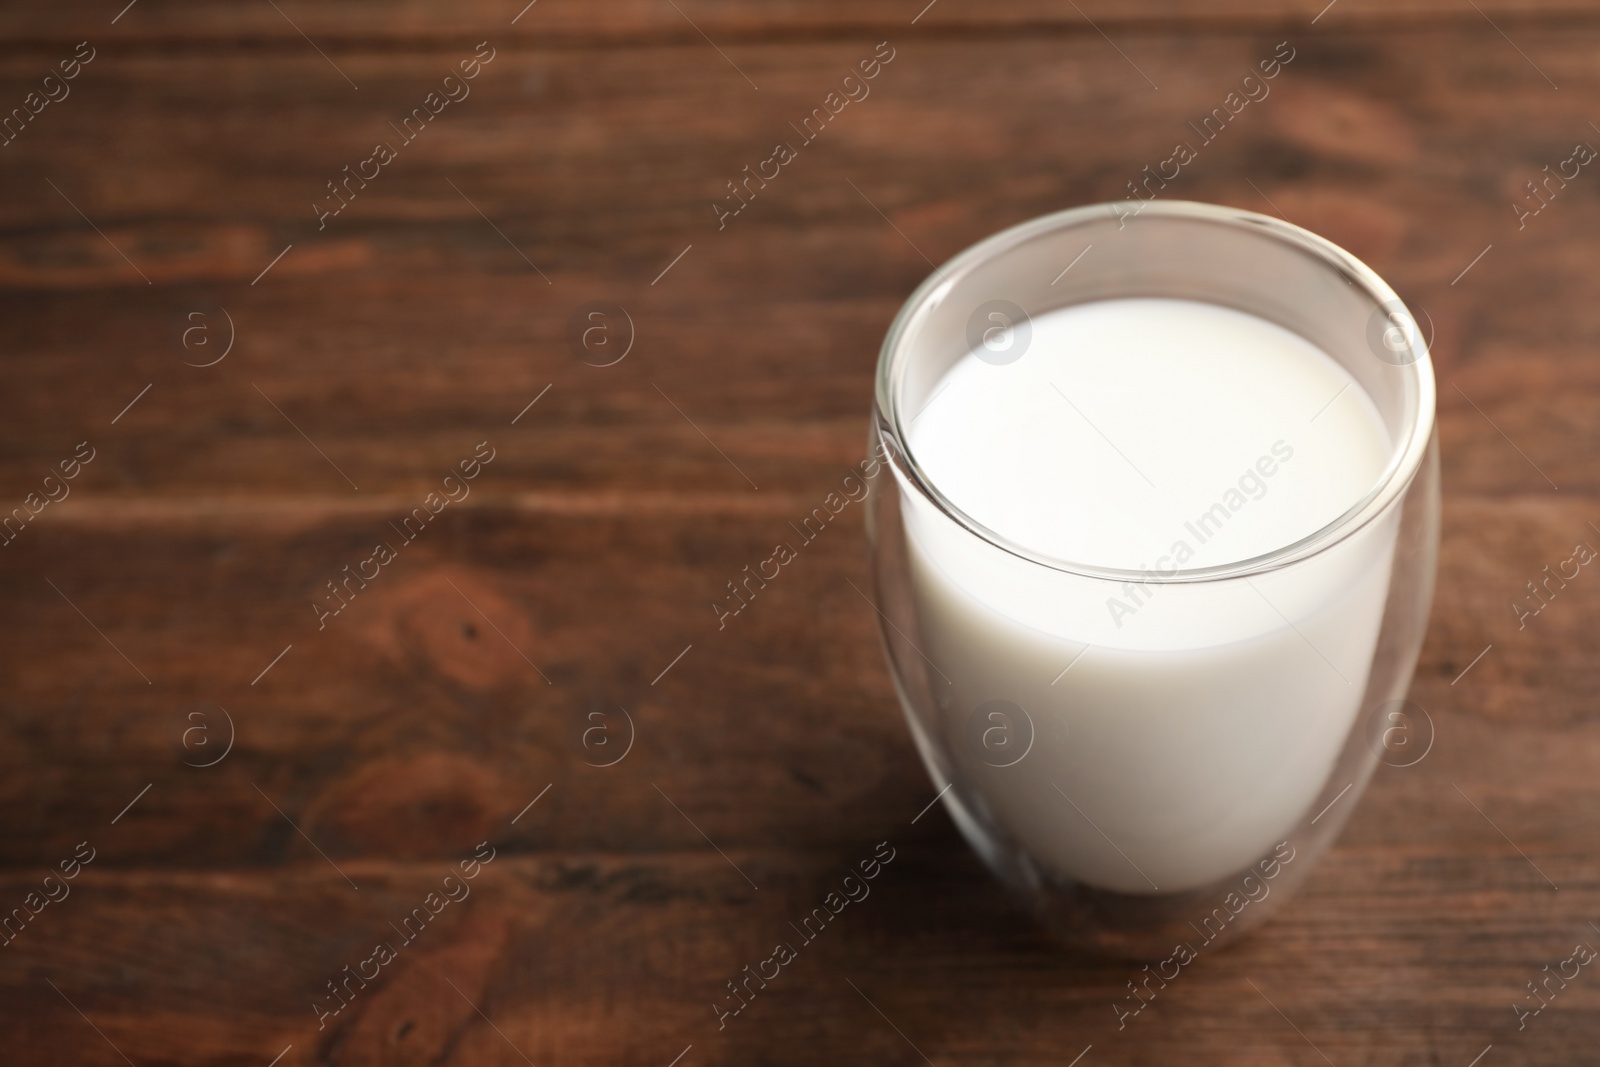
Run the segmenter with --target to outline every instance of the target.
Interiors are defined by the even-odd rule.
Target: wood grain
[[[540,1],[511,27],[519,5],[139,3],[0,10],[0,104],[17,103],[78,40],[93,39],[97,58],[0,153],[0,515],[86,440],[96,457],[0,554],[0,906],[15,907],[84,840],[97,857],[0,952],[7,1062],[656,1064],[849,1062],[999,1064],[1097,1064],[1466,1064],[1592,1062],[1600,989],[1586,974],[1519,1032],[1524,983],[1600,932],[1594,642],[1600,592],[1586,573],[1522,627],[1511,605],[1541,568],[1600,538],[1594,242],[1600,199],[1586,174],[1520,230],[1511,206],[1528,180],[1598,133],[1600,22],[1577,3],[1340,2],[1311,25],[1322,5],[961,3],[870,5]],[[1113,1010],[1135,969],[1062,953],[1010,905],[937,808],[903,726],[867,605],[861,509],[851,509],[723,630],[710,603],[835,485],[863,449],[874,359],[888,319],[934,263],[1007,224],[1073,204],[1113,198],[1285,37],[1297,58],[1172,193],[1286,215],[1348,247],[1389,279],[1433,327],[1446,499],[1438,601],[1412,695],[1434,719],[1434,749],[1415,768],[1384,768],[1304,891],[1259,935],[1197,963],[1122,1031]],[[844,871],[884,840],[898,851],[868,899],[850,910],[738,1018],[719,1029],[711,1005]],[[898,51],[863,100],[722,231],[710,204],[884,38]],[[322,230],[311,203],[486,36],[496,59]],[[484,840],[496,860],[323,1029],[311,1003]],[[484,440],[496,457],[445,512],[322,628],[312,604]],[[615,366],[587,366],[569,346],[569,319],[590,300],[626,308],[636,343]]]
[[[984,5],[937,0],[894,0],[870,5],[838,0],[753,5],[735,0],[691,0],[671,6],[648,0],[614,0],[601,8],[574,0],[472,0],[446,6],[411,0],[398,4],[367,0],[347,0],[337,5],[285,4],[242,7],[219,0],[137,0],[136,6],[92,0],[69,0],[44,12],[20,6],[0,13],[0,30],[21,47],[73,42],[94,34],[136,47],[238,41],[304,48],[309,37],[322,48],[354,53],[375,45],[434,43],[449,37],[471,45],[486,36],[557,45],[672,41],[705,43],[704,35],[723,41],[781,41],[859,33],[1006,34],[1060,31],[1094,36],[1101,29],[1169,31],[1182,26],[1205,28],[1303,27],[1313,23],[1378,28],[1453,22],[1483,24],[1487,14],[1514,27],[1531,22],[1578,21],[1592,12],[1581,0],[1485,0],[1474,7],[1443,0],[1354,0],[1254,3],[1244,0],[1090,0],[1065,6],[1044,0],[994,0]]]

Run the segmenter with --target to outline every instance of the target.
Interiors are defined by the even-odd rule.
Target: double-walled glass
[[[936,271],[909,299],[889,329],[879,360],[871,448],[885,457],[888,479],[872,498],[868,529],[886,655],[918,750],[958,827],[990,868],[1068,941],[1104,953],[1150,959],[1231,940],[1279,908],[1337,834],[1386,750],[1424,742],[1416,708],[1403,702],[1423,639],[1435,572],[1439,506],[1432,367],[1415,321],[1393,291],[1365,265],[1325,239],[1271,217],[1211,205],[1157,201],[1133,216],[1104,204],[1026,222],[970,248]],[[1044,556],[979,524],[950,501],[919,464],[907,431],[953,364],[967,354],[998,306],[1007,343],[1029,319],[1067,305],[1127,297],[1184,298],[1244,311],[1301,335],[1341,364],[1373,401],[1391,442],[1387,464],[1371,489],[1334,521],[1300,540],[1245,561],[1167,574],[1107,568]],[[1116,627],[1107,600],[1132,596],[1141,604],[1139,627]],[[1064,274],[1060,268],[1090,245],[1093,251]]]

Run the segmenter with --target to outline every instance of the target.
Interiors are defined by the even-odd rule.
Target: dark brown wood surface
[[[1094,3],[737,3],[727,0],[350,3],[78,0],[0,9],[0,113],[17,106],[84,40],[95,57],[0,153],[0,512],[21,504],[85,440],[95,457],[0,553],[0,912],[20,906],[85,841],[95,858],[0,951],[4,1063],[277,1064],[1070,1064],[1223,1065],[1593,1064],[1600,1055],[1600,976],[1587,969],[1520,1030],[1512,1006],[1579,941],[1600,945],[1599,579],[1586,571],[1521,630],[1510,604],[1543,567],[1600,538],[1599,179],[1592,165],[1518,229],[1523,184],[1600,136],[1600,16],[1582,2]],[[1283,214],[1362,255],[1433,323],[1446,499],[1438,601],[1412,695],[1433,717],[1434,748],[1416,767],[1383,768],[1305,890],[1256,936],[1194,964],[1122,1031],[1114,1010],[1136,968],[1064,954],[1007,901],[938,808],[904,729],[866,602],[862,510],[851,509],[720,633],[710,603],[835,485],[863,449],[872,370],[883,329],[933,262],[1004,226],[1065,206],[1114,198],[1283,40],[1297,58],[1181,177],[1169,194]],[[710,1004],[881,841],[897,850],[886,872],[739,1017],[720,1030]],[[896,57],[816,143],[720,232],[711,203],[885,39]],[[311,605],[486,440],[494,461],[324,629]],[[312,206],[483,40],[495,59],[323,230]],[[486,840],[495,859],[324,1028],[313,1004]],[[625,308],[635,343],[615,366],[587,366],[568,345],[569,318],[588,300]]]

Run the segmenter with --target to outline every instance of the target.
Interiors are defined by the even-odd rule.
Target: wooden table
[[[1595,168],[1533,201],[1524,185],[1600,139],[1600,18],[1577,0],[1356,0],[1292,2],[964,0],[755,4],[718,0],[465,0],[449,3],[74,0],[0,10],[0,106],[29,108],[0,148],[1,505],[25,509],[0,552],[4,664],[0,908],[40,907],[0,950],[1,1061],[22,1064],[956,1064],[1593,1064],[1600,1055],[1600,976],[1587,967],[1519,1030],[1515,1005],[1580,942],[1600,946],[1600,725],[1593,715],[1600,580],[1586,569],[1522,627],[1512,603],[1580,541],[1600,547]],[[877,344],[899,303],[935,263],[999,228],[1065,206],[1116,198],[1284,41],[1296,57],[1163,194],[1275,212],[1347,246],[1392,282],[1434,329],[1446,495],[1439,595],[1413,692],[1437,730],[1425,761],[1381,772],[1308,886],[1263,932],[1195,964],[1120,1032],[1114,1010],[1136,968],[1063,954],[1007,901],[938,808],[912,824],[934,795],[897,709],[867,603],[861,509],[851,509],[724,630],[710,604],[861,456]],[[712,1002],[880,841],[896,856],[871,891],[720,1030]],[[882,42],[894,58],[736,217],[727,183],[758,164]]]

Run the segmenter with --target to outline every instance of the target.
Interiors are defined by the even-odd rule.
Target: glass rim
[[[1059,211],[1022,222],[967,247],[934,270],[905,301],[890,324],[880,350],[875,380],[874,421],[879,434],[890,441],[887,459],[915,490],[966,532],[1020,559],[1054,570],[1094,579],[1145,584],[1179,584],[1243,578],[1276,570],[1330,550],[1373,522],[1404,496],[1429,450],[1435,430],[1436,385],[1428,349],[1418,330],[1402,331],[1409,360],[1397,366],[1414,390],[1404,434],[1391,447],[1390,460],[1367,493],[1330,522],[1294,542],[1242,560],[1169,573],[1102,566],[1064,559],[1029,548],[982,524],[950,500],[920,466],[907,440],[895,373],[907,362],[907,343],[914,320],[937,305],[954,286],[956,279],[1040,236],[1107,217],[1120,218],[1116,203],[1102,202]],[[1195,201],[1143,201],[1139,216],[1207,222],[1251,230],[1315,255],[1363,293],[1375,307],[1405,306],[1394,289],[1364,262],[1331,241],[1287,221],[1248,210]]]

